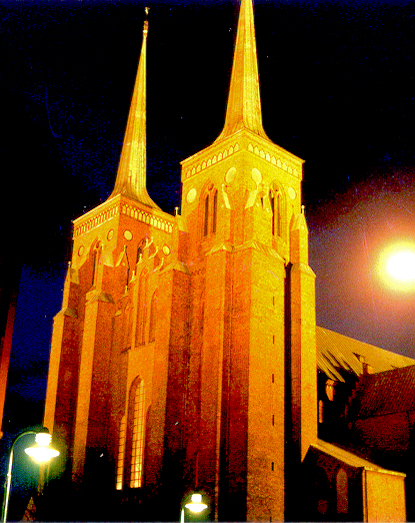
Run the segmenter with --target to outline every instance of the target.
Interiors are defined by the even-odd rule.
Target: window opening
[[[203,235],[206,236],[208,235],[208,229],[209,211],[209,195],[207,195],[205,199],[204,219],[204,231]]]
[[[275,199],[273,193],[270,193],[271,212],[272,214],[272,234],[274,237],[275,233]]]
[[[156,290],[153,294],[151,301],[150,308],[149,332],[149,342],[151,342],[155,340],[156,327],[157,317],[157,292]]]
[[[143,255],[143,251],[141,247],[138,247],[137,251],[136,264],[140,261],[140,259]]]
[[[116,490],[122,490],[123,486],[124,462],[125,455],[126,433],[126,416],[124,415],[121,420],[120,425],[119,432],[119,436],[118,453],[117,462],[116,485]]]
[[[96,282],[97,268],[99,260],[100,248],[99,242],[98,242],[95,247],[93,252],[93,256],[92,263],[93,264],[92,269],[92,277],[91,286],[95,285]]]
[[[138,312],[137,324],[136,341],[137,345],[145,345],[145,336],[147,313],[147,291],[148,275],[145,269],[140,276],[139,281],[139,289]]]
[[[336,479],[337,506],[337,514],[348,514],[348,479],[347,474],[344,469],[340,469],[337,474]]]
[[[140,379],[135,391],[134,400],[132,438],[131,461],[130,486],[132,488],[138,488],[142,486],[143,459],[144,453],[144,402],[145,398],[144,387],[144,381]]]
[[[278,192],[276,196],[276,217],[275,215],[276,223],[276,234],[281,237],[281,194]]]
[[[281,193],[277,191],[276,192],[270,191],[269,195],[270,199],[272,218],[272,236],[281,236],[282,232],[281,206],[282,201],[281,198]]]
[[[215,191],[213,201],[213,208],[212,227],[212,233],[216,233],[217,223],[217,213],[218,195],[218,191]]]

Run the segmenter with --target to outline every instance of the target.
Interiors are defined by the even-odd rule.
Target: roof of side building
[[[344,382],[346,374],[354,373],[357,377],[363,374],[363,364],[366,363],[372,367],[373,373],[377,373],[399,368],[415,365],[415,359],[400,355],[374,346],[348,337],[321,327],[316,327],[317,359],[317,365],[319,370],[324,373],[331,379]]]
[[[415,411],[415,365],[387,371],[376,374],[363,376],[359,382],[355,397],[352,402],[350,409],[351,415],[356,419],[361,419],[370,418],[404,412]]]
[[[313,443],[310,446],[311,451],[314,450],[321,452],[352,467],[366,470],[398,476],[405,477],[404,473],[394,471],[383,468],[342,448],[319,439]]]

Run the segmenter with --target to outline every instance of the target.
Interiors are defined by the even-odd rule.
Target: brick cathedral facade
[[[214,143],[182,162],[182,209],[173,216],[162,211],[152,200],[146,191],[146,49],[148,25],[145,21],[141,57],[114,191],[104,203],[74,221],[72,260],[66,277],[62,310],[55,316],[44,421],[62,455],[52,474],[75,489],[71,495],[87,496],[94,510],[85,517],[105,519],[177,520],[181,502],[190,491],[202,492],[208,503],[208,519],[247,521],[295,519],[300,469],[313,444],[313,452],[330,452],[318,445],[315,298],[315,276],[308,264],[308,233],[301,201],[302,160],[270,141],[262,125],[252,0],[242,0],[224,130]]]

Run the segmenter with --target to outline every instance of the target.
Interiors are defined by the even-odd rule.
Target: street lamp
[[[12,472],[14,445],[24,436],[34,434],[35,438],[36,444],[31,447],[25,449],[25,452],[36,461],[40,463],[45,463],[58,456],[59,452],[49,446],[51,441],[51,436],[46,428],[42,428],[40,431],[28,430],[21,433],[13,440],[10,451],[8,465],[8,470],[5,485],[5,491],[2,508],[2,523],[6,523],[10,493]]]
[[[380,254],[378,260],[377,267],[378,273],[385,284],[394,291],[411,292],[415,291],[415,242],[411,241],[401,241],[388,245]]]
[[[195,513],[199,513],[206,509],[208,505],[202,501],[202,495],[197,493],[195,493],[191,495],[191,500],[184,505],[181,510],[181,514],[180,523],[184,523],[184,507],[191,511]]]

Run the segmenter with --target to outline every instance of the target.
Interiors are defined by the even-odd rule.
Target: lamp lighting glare
[[[415,291],[415,242],[399,242],[389,246],[383,250],[378,261],[378,270],[382,280],[390,288],[398,291],[409,292]]]
[[[59,455],[59,451],[55,449],[49,447],[51,440],[51,435],[48,433],[42,432],[37,433],[35,439],[37,443],[33,446],[25,449],[25,451],[31,458],[40,463],[44,463],[50,461],[53,457],[57,457]]]
[[[415,280],[415,253],[408,251],[404,251],[393,254],[390,258],[387,263],[387,269],[390,275],[395,278],[403,282],[405,281],[409,282]]]
[[[207,504],[203,503],[201,494],[192,494],[191,499],[191,501],[185,504],[185,507],[191,511],[195,513],[199,513],[207,508]]]

